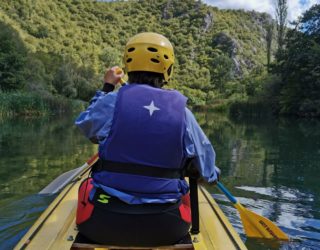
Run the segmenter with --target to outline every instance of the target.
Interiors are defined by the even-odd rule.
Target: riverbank
[[[0,92],[0,118],[4,118],[18,116],[22,116],[26,117],[33,116],[43,116],[62,113],[68,113],[72,112],[76,110],[80,110],[84,108],[84,102],[77,100],[68,99],[64,97],[60,96],[55,96],[48,94],[33,93],[19,92],[12,92],[4,93]]]
[[[77,113],[83,111],[89,103],[87,102],[68,98],[58,95],[21,92],[10,92],[6,93],[0,92],[0,119],[17,116],[30,117],[38,117],[64,113]],[[192,103],[187,104],[193,111],[208,112],[213,112],[229,116],[235,118],[248,117],[246,118],[277,117],[287,117],[289,116],[305,118],[319,118],[320,112],[310,112],[290,113],[282,112],[276,104],[265,100],[264,98],[260,99],[243,99],[237,98],[225,99],[220,98],[209,101],[209,104],[199,105]]]

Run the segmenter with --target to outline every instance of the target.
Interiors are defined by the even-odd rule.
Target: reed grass
[[[46,94],[33,93],[17,92],[7,92],[9,93],[0,92],[0,117],[23,116],[42,116],[59,113],[70,112],[72,111],[75,105],[71,102],[73,101],[60,96],[54,96]]]

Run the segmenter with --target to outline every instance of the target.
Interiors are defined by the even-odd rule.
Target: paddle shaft
[[[233,204],[236,204],[237,203],[237,199],[226,189],[222,183],[218,182],[217,183],[218,188],[222,191]]]

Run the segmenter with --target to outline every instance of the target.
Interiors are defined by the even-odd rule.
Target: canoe
[[[77,237],[78,233],[75,220],[78,190],[80,183],[88,176],[90,168],[98,158],[96,157],[92,160],[87,162],[81,172],[70,181],[42,214],[34,224],[19,242],[14,249],[29,249],[42,250],[47,249],[58,250],[70,249],[74,250],[79,249],[159,249],[183,249],[187,250],[191,249],[200,250],[229,250],[238,249],[240,250],[247,249],[238,234],[228,220],[213,198],[206,190],[203,186],[199,185],[198,188],[199,210],[200,232],[196,234],[190,234],[186,242],[177,245],[157,247],[126,247],[110,246],[94,244],[79,241]]]

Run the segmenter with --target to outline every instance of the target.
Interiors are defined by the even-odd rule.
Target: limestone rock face
[[[233,72],[235,76],[241,76],[243,71],[242,72],[241,64],[237,56],[240,48],[240,46],[236,39],[235,39],[231,37],[227,34],[223,32],[221,32],[214,36],[212,43],[213,42],[214,47],[221,50],[222,51],[226,54],[232,59],[234,66]]]

